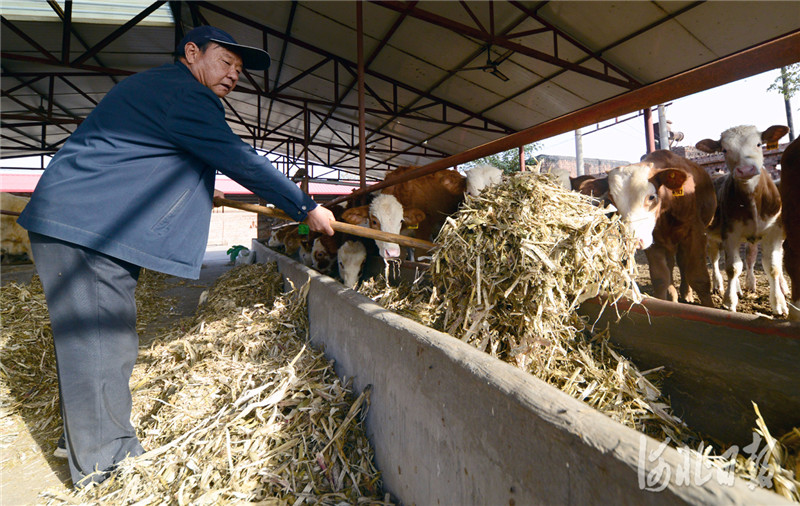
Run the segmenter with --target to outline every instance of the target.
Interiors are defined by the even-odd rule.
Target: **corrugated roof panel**
[[[75,22],[122,25],[143,11],[153,3],[149,0],[126,0],[110,2],[106,1],[82,0],[73,0],[72,5],[71,18]],[[49,21],[60,21],[58,14],[44,1],[18,0],[3,0],[2,11],[4,17],[14,20]],[[139,23],[143,26],[169,26],[173,24],[172,15],[167,4],[164,4]],[[56,0],[63,12],[65,0]]]

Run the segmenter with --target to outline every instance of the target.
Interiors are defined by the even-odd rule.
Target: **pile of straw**
[[[460,211],[445,224],[437,239],[440,248],[434,252],[430,273],[434,292],[440,295],[437,310],[444,331],[503,360],[510,362],[585,402],[623,424],[653,435],[676,437],[682,422],[671,414],[656,385],[658,370],[642,373],[608,344],[606,330],[587,338],[586,324],[574,311],[581,302],[604,291],[614,300],[626,295],[637,300],[640,296],[634,280],[636,275],[635,246],[617,215],[608,218],[605,210],[592,205],[588,197],[556,186],[549,174],[520,173],[466,201]]]
[[[282,280],[273,263],[235,267],[216,282],[198,315],[158,337],[147,350],[142,350],[131,381],[134,405],[132,420],[147,454],[124,461],[107,481],[72,494],[49,492],[50,503],[127,504],[228,504],[259,501],[271,504],[298,504],[304,502],[327,504],[369,502],[373,504],[388,504],[361,421],[369,405],[369,388],[355,399],[350,386],[341,382],[322,353],[306,347],[307,325],[304,290],[281,294]],[[37,342],[37,361],[18,356],[21,369],[37,369],[42,362],[52,368],[52,352]],[[36,396],[53,401],[57,394],[54,378],[47,378],[48,387],[40,390]],[[18,334],[8,335],[4,326],[4,350],[19,347]],[[18,391],[25,388],[15,383],[21,376],[4,377],[4,387]],[[53,437],[57,439],[60,421],[56,411],[52,415]],[[15,395],[18,411],[28,402],[23,396]],[[43,307],[42,296],[33,294],[37,307]],[[36,332],[44,335],[42,320]]]
[[[0,391],[2,395],[2,417],[21,416],[38,441],[50,442],[44,451],[51,453],[62,431],[56,371],[49,316],[41,284],[38,277],[34,275],[30,284],[7,283],[0,288],[0,318],[2,322],[2,332],[0,336]],[[168,312],[174,301],[170,298],[157,295],[166,285],[166,275],[143,269],[136,291],[137,309],[137,331],[141,332],[152,322]]]

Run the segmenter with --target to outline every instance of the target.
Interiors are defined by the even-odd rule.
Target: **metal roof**
[[[107,91],[123,77],[170,61],[174,46],[188,28],[212,23],[234,35],[240,43],[267,48],[274,61],[268,72],[245,73],[236,90],[225,99],[228,120],[235,132],[255,147],[286,157],[286,174],[307,162],[359,174],[358,39],[358,5],[362,8],[367,176],[380,180],[386,170],[399,166],[449,163],[457,153],[497,152],[686,95],[800,60],[800,2],[598,1],[384,1],[154,2],[120,25],[71,19],[82,2],[34,1],[58,14],[58,21],[29,20],[2,6],[2,158],[55,152]],[[172,10],[174,25],[140,23],[165,4]]]

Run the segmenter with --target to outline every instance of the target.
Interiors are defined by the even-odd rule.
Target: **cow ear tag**
[[[682,185],[678,188],[673,188],[672,191],[672,195],[676,197],[679,197],[684,195],[684,193]],[[669,172],[667,175],[668,178],[670,183],[675,184],[676,180],[676,174],[673,172]]]
[[[411,225],[407,226],[407,229],[414,230],[418,229],[420,225],[416,224],[412,226]]]
[[[306,224],[302,223],[298,225],[298,234],[301,235],[308,235],[310,231],[309,226]]]

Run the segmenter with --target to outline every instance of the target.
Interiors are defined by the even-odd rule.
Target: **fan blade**
[[[513,54],[514,54],[515,51],[509,49],[504,53],[496,60],[492,63],[495,65],[498,65],[504,61]]]
[[[505,82],[510,80],[509,79],[509,78],[499,70],[495,68],[490,72],[494,75],[500,79]]]
[[[485,71],[494,68],[493,66],[489,65],[484,65],[482,66],[468,67],[457,69],[454,71],[457,72],[471,70],[483,70]]]

